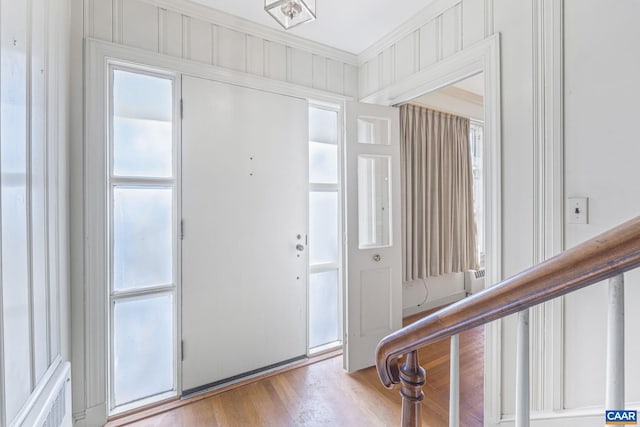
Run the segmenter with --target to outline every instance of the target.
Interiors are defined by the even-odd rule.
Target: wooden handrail
[[[379,344],[376,351],[376,360],[377,370],[382,383],[389,389],[400,382],[400,369],[398,365],[398,358],[436,341],[504,317],[617,275],[640,266],[640,216],[637,217],[516,275],[496,285],[426,317],[385,337]]]

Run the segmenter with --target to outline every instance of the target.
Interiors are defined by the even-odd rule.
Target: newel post
[[[416,427],[421,426],[421,403],[424,398],[423,387],[426,381],[425,370],[420,366],[417,351],[412,351],[406,355],[405,361],[400,370],[400,374],[401,388],[400,393],[402,397],[402,421],[401,425],[404,427]]]

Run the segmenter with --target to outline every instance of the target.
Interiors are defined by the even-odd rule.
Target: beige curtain
[[[403,273],[405,281],[418,279],[477,268],[476,230],[473,203],[473,182],[469,135],[469,119],[413,105],[404,105],[400,107],[402,188]]]

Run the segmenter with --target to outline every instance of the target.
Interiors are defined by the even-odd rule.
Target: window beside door
[[[311,105],[309,109],[309,269],[309,333],[308,343],[310,354],[340,346],[342,342],[341,290],[342,276],[341,224],[340,157],[340,122],[339,109],[316,105]]]
[[[169,77],[131,70],[111,68],[110,119],[109,229],[110,243],[110,361],[109,366],[110,412],[115,413],[141,406],[176,394],[176,252],[176,177],[174,101],[174,80]]]

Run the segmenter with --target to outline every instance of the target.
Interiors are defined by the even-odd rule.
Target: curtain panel
[[[476,229],[473,202],[473,181],[469,134],[469,119],[409,104],[400,106],[402,195],[403,273],[404,281],[414,280],[477,268]]]

